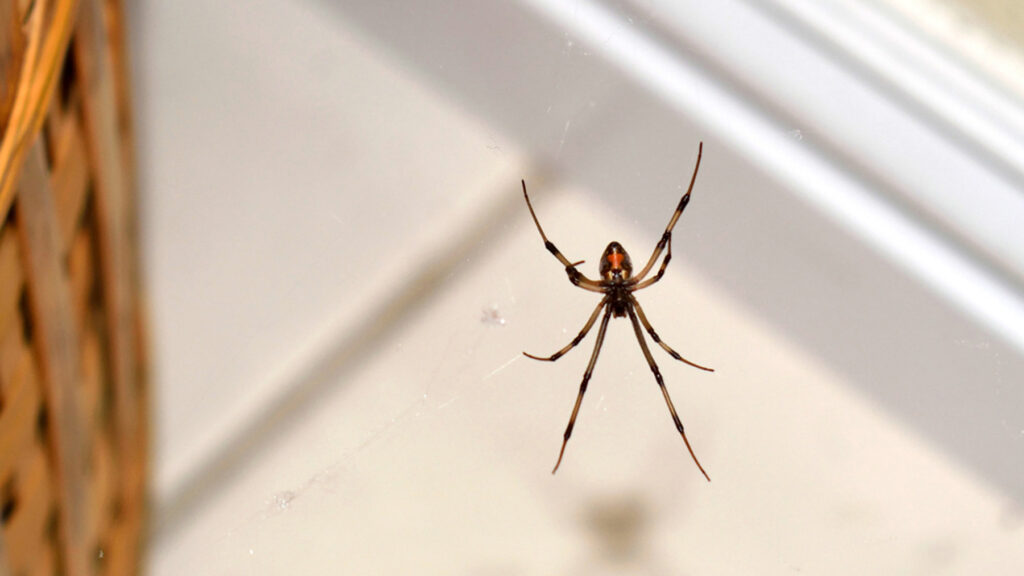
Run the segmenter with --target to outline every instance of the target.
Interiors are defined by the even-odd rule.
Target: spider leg
[[[639,290],[647,287],[659,281],[664,275],[668,265],[672,257],[672,249],[671,234],[666,244],[667,248],[664,258],[658,271],[654,276],[636,284],[631,289],[631,291]]]
[[[608,306],[602,319],[597,338],[594,350],[582,380],[577,398],[567,427],[564,434],[562,446],[555,466],[551,473],[554,474],[557,470],[562,460],[567,443],[572,433],[574,426],[582,400],[602,346],[609,320],[611,318],[612,308]]]
[[[698,155],[693,174],[688,189],[681,199],[662,237],[659,241],[650,259],[643,269],[632,279],[634,283],[641,281],[650,271],[660,255],[670,240],[672,231],[676,223],[689,202],[691,191],[692,191],[699,168],[702,155],[702,141],[699,146]]]
[[[678,353],[665,343],[660,338],[651,325],[637,300],[633,297],[632,304],[641,322],[654,342],[658,343],[667,353],[675,359],[696,368],[710,372],[715,372],[712,368],[703,366],[690,361],[682,357]]]
[[[532,217],[545,244],[545,248],[561,262],[565,266],[565,270],[571,283],[582,288],[595,292],[602,292],[604,291],[598,282],[587,277],[576,269],[576,265],[583,262],[571,263],[546,236],[541,226],[530,201],[525,184],[525,180],[521,180],[525,199]]]
[[[682,424],[675,409],[656,363],[643,337],[642,330],[636,314],[633,309],[633,306],[627,306],[627,312],[633,325],[635,333],[644,355],[651,369],[660,388],[669,409],[677,430],[680,434],[693,460],[707,480],[710,482],[710,478],[698,460],[689,443]]]
[[[548,361],[555,361],[576,346],[583,340],[594,324],[601,310],[607,301],[607,297],[597,305],[590,317],[577,336],[567,345],[549,357],[540,357],[523,352],[524,355],[535,360]]]

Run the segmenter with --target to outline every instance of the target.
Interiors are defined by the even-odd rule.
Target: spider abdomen
[[[600,275],[605,281],[612,282],[620,282],[629,279],[632,273],[632,264],[629,256],[621,244],[613,241],[608,245],[601,258],[599,269]]]

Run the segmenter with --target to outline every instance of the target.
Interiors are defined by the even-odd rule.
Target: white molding
[[[638,83],[742,152],[755,163],[984,325],[1024,350],[1024,300],[1014,283],[993,270],[993,261],[1011,277],[1024,278],[1024,197],[1012,184],[1017,172],[1024,173],[1024,139],[1012,127],[1023,124],[1020,111],[936,56],[872,15],[862,11],[854,18],[836,1],[816,6],[800,0],[778,0],[753,9],[740,0],[709,3],[680,2],[660,9],[656,19],[675,33],[674,44],[659,40],[629,19],[598,2],[526,0],[527,4],[587,44]],[[742,81],[766,102],[753,101],[707,72],[707,65],[672,46],[686,45],[729,73],[746,73]],[[949,236],[905,210],[870,184],[877,180],[924,207],[952,231]],[[828,80],[829,92],[845,94],[845,102],[794,98],[794,82],[810,86]],[[794,36],[787,22],[796,17],[834,41],[831,48]],[[891,91],[865,80],[863,71],[849,70],[844,60],[853,61],[893,85]],[[824,142],[820,147],[789,136],[789,128],[805,129]],[[973,149],[937,123],[940,118],[974,138]],[[787,127],[765,109],[782,110],[796,125]],[[878,133],[879,126],[863,122],[865,116],[883,117],[887,133]],[[955,78],[957,89],[940,92],[936,86]],[[879,49],[882,37],[892,44],[887,51]],[[894,89],[905,95],[903,102],[891,96]],[[982,127],[975,124],[987,116],[989,123]],[[978,188],[964,186],[965,182],[979,182]],[[905,108],[917,105],[918,115]],[[847,48],[842,59],[835,52]],[[823,132],[834,125],[838,132]]]

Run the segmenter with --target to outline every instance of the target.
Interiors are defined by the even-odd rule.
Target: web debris
[[[500,326],[506,326],[506,319],[501,315],[497,305],[493,304],[482,310],[481,323]]]

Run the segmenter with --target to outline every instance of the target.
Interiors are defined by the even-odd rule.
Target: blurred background
[[[129,2],[144,268],[152,336],[154,458],[147,570],[153,574],[718,574],[1013,573],[1024,561],[1024,9],[1013,1],[839,0],[396,2],[269,1],[233,2]],[[691,202],[674,230],[672,263],[663,281],[638,296],[656,330],[680,354],[717,371],[702,373],[653,350],[696,452],[713,480],[707,484],[685,451],[627,322],[613,321],[560,471],[550,474],[595,336],[555,364],[532,362],[520,353],[550,354],[573,338],[599,298],[571,286],[534,229],[518,186],[525,179],[547,235],[590,276],[606,243],[619,240],[637,263],[645,262],[689,181],[701,141],[705,151]]]

